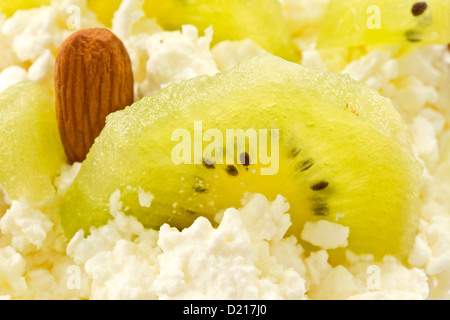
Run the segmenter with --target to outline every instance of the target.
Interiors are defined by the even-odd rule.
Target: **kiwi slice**
[[[421,1],[401,0],[330,0],[326,12],[317,42],[317,48],[346,47],[365,45],[374,45],[399,44],[403,45],[424,44],[448,44],[450,40],[450,1],[434,0]]]
[[[54,102],[50,93],[39,85],[31,82],[22,82],[12,86],[0,93],[0,181],[11,200],[18,200],[23,199],[27,201],[36,203],[48,200],[55,195],[54,180],[67,160],[64,151],[59,135],[55,113]]]
[[[157,228],[166,223],[181,229],[188,226],[200,215],[212,220],[218,211],[231,207],[239,207],[245,192],[261,193],[273,200],[279,193],[289,200],[292,225],[288,234],[300,235],[304,222],[325,219],[350,227],[349,248],[357,253],[370,253],[379,258],[386,254],[405,255],[411,247],[418,219],[419,180],[421,169],[412,152],[405,124],[390,102],[368,87],[343,75],[309,69],[267,53],[243,62],[230,71],[212,76],[203,76],[169,86],[156,95],[144,98],[133,105],[108,117],[106,126],[94,144],[77,177],[63,200],[61,208],[62,225],[69,239],[77,230],[100,226],[109,220],[109,199],[116,190],[120,190],[124,212],[137,217],[146,227]],[[150,208],[139,201],[142,192],[152,193],[153,197]]]

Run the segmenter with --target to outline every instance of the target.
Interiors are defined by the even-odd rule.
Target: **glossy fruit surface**
[[[381,0],[377,1],[365,0],[330,0],[317,44],[318,48],[353,46],[367,44],[371,45],[376,44],[446,44],[450,42],[450,0],[413,1],[397,0]]]
[[[38,85],[30,82],[24,82],[13,86],[0,93],[0,181],[7,193],[9,198],[13,200],[25,199],[31,202],[40,202],[46,200],[55,194],[53,182],[66,160],[64,151],[59,137],[54,108],[54,98]]]

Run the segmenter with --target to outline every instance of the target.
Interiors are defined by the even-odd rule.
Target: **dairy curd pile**
[[[308,255],[295,237],[285,235],[291,224],[288,202],[280,189],[278,198],[270,200],[260,194],[245,194],[240,208],[232,208],[216,213],[217,228],[205,218],[199,218],[188,228],[181,231],[166,224],[159,230],[146,229],[136,218],[125,214],[119,189],[111,195],[109,208],[113,219],[87,236],[81,231],[67,242],[60,224],[56,204],[69,188],[80,169],[81,163],[64,166],[54,184],[57,190],[56,198],[44,204],[31,204],[21,200],[10,200],[5,191],[0,191],[0,297],[4,299],[450,299],[450,47],[443,45],[424,45],[402,52],[394,45],[379,49],[361,45],[358,50],[343,48],[316,50],[316,42],[329,0],[280,0],[298,47],[302,53],[302,65],[344,74],[367,84],[391,100],[406,122],[418,158],[424,166],[421,189],[420,222],[413,249],[404,263],[388,255],[381,261],[375,261],[371,255],[356,255],[348,250],[346,265],[330,265],[328,250],[346,247],[350,229],[336,222],[324,221],[306,222],[300,238],[320,248]],[[213,28],[207,28],[203,35],[193,25],[184,25],[180,31],[164,31],[154,20],[146,18],[140,0],[124,0],[112,20],[112,31],[122,40],[130,55],[135,82],[134,89],[135,100],[155,94],[172,83],[228,70],[244,59],[260,54],[264,50],[250,40],[224,41],[212,46]],[[0,13],[0,92],[21,81],[36,82],[52,90],[56,51],[62,41],[77,29],[102,26],[84,0],[61,0],[39,8],[19,11],[9,18]],[[153,194],[140,190],[139,200],[142,207],[152,206]],[[81,25],[75,27],[69,8],[79,8]]]

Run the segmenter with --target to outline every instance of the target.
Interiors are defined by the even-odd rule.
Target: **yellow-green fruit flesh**
[[[328,7],[322,28],[321,27],[318,43],[319,48],[382,44],[448,44],[450,40],[450,0],[429,0],[417,5],[421,1],[389,0],[381,0],[377,1],[367,0],[331,0]]]
[[[197,216],[204,216],[212,220],[215,213],[230,207],[239,207],[245,191],[262,193],[272,200],[280,193],[289,201],[292,224],[289,233],[299,236],[305,222],[326,219],[350,227],[349,248],[357,253],[370,253],[378,257],[386,254],[405,255],[412,245],[418,219],[419,179],[421,169],[413,155],[403,121],[390,102],[366,86],[343,75],[308,69],[268,54],[244,62],[228,72],[209,77],[203,76],[167,87],[157,95],[145,98],[124,110],[110,115],[105,128],[93,146],[72,186],[66,195],[61,208],[62,226],[70,239],[77,230],[103,225],[110,219],[109,204],[111,195],[119,189],[124,212],[135,216],[148,227],[157,228],[165,222],[180,228],[188,227]],[[275,149],[277,138],[268,148],[269,155],[272,151],[279,157],[278,168],[272,175],[262,174],[261,169],[271,167],[270,163],[263,164],[259,155],[249,160],[255,164],[243,165],[234,158],[232,168],[226,164],[176,164],[172,153],[182,141],[176,136],[179,132],[190,132],[193,154],[197,137],[194,131],[201,121],[202,133],[212,128],[226,137],[227,129],[253,130],[259,134],[265,131],[276,139],[276,128],[279,133],[279,153]],[[143,191],[151,193],[154,197],[150,207],[140,205],[139,193]],[[202,155],[209,162],[207,150],[213,140],[203,136]],[[275,155],[272,159],[272,168],[277,165]],[[259,143],[267,140],[260,136]]]
[[[39,202],[47,200],[55,194],[53,182],[66,160],[60,139],[55,116],[54,103],[52,96],[38,85],[30,82],[24,82],[11,87],[0,93],[0,182],[6,191],[10,199],[15,200],[24,199],[31,202]]]
[[[0,7],[1,12],[5,13],[8,17],[12,16],[17,10],[24,10],[42,6],[45,5],[49,5],[51,2],[51,0],[12,0],[14,1],[8,0],[0,0]]]
[[[102,23],[107,27],[112,27],[112,21],[115,12],[119,7],[122,1],[123,0],[87,0],[87,4],[90,10],[94,11],[97,15],[98,20]]]

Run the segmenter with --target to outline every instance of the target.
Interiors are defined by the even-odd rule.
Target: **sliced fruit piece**
[[[106,126],[94,144],[76,179],[66,195],[61,208],[62,226],[70,239],[77,230],[103,225],[109,218],[109,199],[119,189],[125,213],[135,216],[148,227],[159,228],[164,222],[180,228],[189,226],[197,216],[212,218],[216,212],[229,207],[238,207],[245,192],[259,192],[274,200],[279,193],[289,199],[292,224],[290,233],[299,236],[305,221],[328,219],[350,227],[349,248],[358,253],[371,253],[379,257],[384,254],[404,255],[411,248],[418,219],[418,193],[420,166],[412,154],[405,124],[390,102],[363,84],[342,75],[308,69],[268,54],[244,62],[228,72],[209,77],[203,76],[165,88],[157,95],[145,98],[131,106],[108,117]],[[228,130],[240,130],[258,138],[257,152],[238,150],[233,158],[223,151]],[[140,205],[139,196],[143,191],[154,196],[150,207]],[[233,151],[237,141],[230,138],[231,146],[224,149]],[[259,144],[268,141],[268,147]],[[178,164],[184,156],[184,163]]]
[[[9,17],[13,15],[17,10],[22,10],[29,9],[42,6],[45,5],[50,5],[51,1],[52,0],[16,0],[12,1],[8,0],[0,0],[0,11],[4,13]]]
[[[380,0],[375,2],[370,0],[331,0],[329,4],[317,44],[318,48],[353,46],[367,44],[446,44],[450,42],[450,0],[409,1],[411,0]]]
[[[42,202],[55,194],[53,182],[66,160],[63,148],[60,140],[55,116],[54,103],[52,96],[39,86],[30,82],[22,82],[7,89],[0,94],[0,181],[11,200],[18,200],[23,198],[31,202]]]

